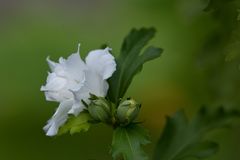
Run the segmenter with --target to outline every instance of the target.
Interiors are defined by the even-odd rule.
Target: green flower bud
[[[88,110],[90,114],[93,118],[93,119],[97,121],[106,122],[110,121],[111,117],[111,108],[110,104],[106,99],[102,97],[98,97],[91,95],[90,101],[91,99],[91,101],[88,107]]]
[[[119,122],[125,125],[126,125],[135,120],[137,117],[140,110],[141,104],[138,103],[134,100],[132,99],[128,99],[124,101],[118,106],[117,111],[117,117],[119,121]]]

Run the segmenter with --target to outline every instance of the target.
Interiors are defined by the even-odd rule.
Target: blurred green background
[[[235,46],[224,48],[232,41],[232,30],[237,30],[234,17],[236,4],[216,5],[223,8],[218,12],[204,12],[203,10],[207,5],[208,0],[125,0],[118,1],[112,0],[68,0],[36,1],[0,0],[0,90],[0,160],[48,160],[52,159],[65,160],[69,159],[94,160],[110,160],[109,150],[111,143],[112,130],[104,125],[93,126],[88,133],[77,134],[72,136],[68,135],[55,138],[46,137],[42,129],[46,122],[50,118],[58,104],[46,101],[43,93],[40,92],[40,86],[45,84],[48,68],[45,58],[49,56],[56,61],[60,56],[66,57],[77,50],[77,44],[81,42],[81,53],[83,57],[91,50],[98,48],[106,42],[117,56],[123,37],[134,27],[155,27],[158,31],[156,36],[151,43],[164,49],[164,53],[160,58],[145,65],[142,73],[136,76],[127,94],[142,102],[143,106],[140,118],[148,129],[152,137],[152,143],[146,147],[148,154],[152,155],[154,146],[161,132],[165,122],[165,116],[170,115],[181,108],[186,108],[190,117],[203,104],[213,107],[219,105],[223,105],[227,107],[240,107],[240,79],[238,51]],[[223,130],[212,134],[211,138],[220,143],[221,151],[210,160],[239,160],[240,154],[239,124],[236,128],[227,131]]]

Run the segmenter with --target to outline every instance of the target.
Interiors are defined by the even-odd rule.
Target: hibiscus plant
[[[59,105],[54,115],[49,120],[44,128],[47,136],[55,136],[68,133],[73,134],[79,132],[86,132],[92,124],[104,123],[112,127],[114,131],[113,134],[111,153],[114,160],[145,160],[149,158],[142,148],[142,145],[150,143],[148,132],[137,119],[139,113],[142,105],[133,98],[126,98],[125,94],[135,75],[140,72],[145,62],[158,58],[164,50],[160,48],[152,46],[145,47],[154,36],[156,32],[154,28],[142,28],[140,29],[132,29],[123,42],[119,56],[116,59],[111,53],[111,48],[107,47],[91,51],[83,61],[80,56],[80,44],[77,52],[71,55],[66,59],[60,58],[58,63],[54,62],[47,58],[48,63],[51,71],[48,76],[46,85],[41,87],[41,91],[45,91],[46,100],[58,102]],[[210,140],[204,138],[206,134],[215,129],[229,125],[232,119],[240,116],[239,112],[235,110],[227,110],[221,107],[210,110],[206,107],[202,107],[196,116],[189,120],[183,111],[179,111],[173,117],[167,117],[166,125],[162,134],[157,144],[153,159],[158,160],[181,160],[189,158],[201,159],[206,158],[215,153],[218,149],[218,144]]]

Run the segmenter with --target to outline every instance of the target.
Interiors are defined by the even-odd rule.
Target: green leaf
[[[137,29],[133,29],[125,39],[122,45],[121,52],[119,56],[116,60],[117,64],[117,70],[109,80],[109,82],[110,86],[108,95],[111,101],[115,103],[116,103],[120,100],[119,99],[123,97],[129,86],[134,76],[139,72],[140,72],[145,62],[152,60],[158,57],[159,57],[162,52],[162,49],[151,46],[144,50],[143,54],[140,54],[142,50],[153,37],[155,33],[156,32],[154,28],[142,28],[138,30]]]
[[[140,126],[136,124],[132,124],[126,127],[119,127],[114,130],[112,145],[112,151],[111,149],[112,156],[114,160],[120,159],[129,160],[146,160],[148,159],[146,154],[145,153],[142,149],[141,146],[150,143],[148,134],[145,129]]]
[[[58,132],[58,135],[62,135],[69,132],[71,135],[75,133],[84,132],[88,131],[88,128],[89,130],[91,124],[88,122],[93,119],[91,117],[88,112],[82,112],[76,117],[72,115],[72,116],[68,118],[68,120],[65,124],[65,125],[60,128]]]
[[[216,153],[218,149],[218,144],[204,139],[204,138],[209,132],[219,128],[221,128],[229,126],[232,119],[240,116],[240,112],[235,110],[228,111],[221,107],[217,108],[218,109],[211,110],[205,107],[202,107],[196,116],[190,121],[187,118],[183,111],[178,112],[172,117],[167,117],[166,125],[159,141],[156,148],[155,153],[154,160],[183,160],[186,158],[190,158],[203,159],[208,157]]]
[[[216,32],[217,35],[219,40],[214,44],[217,44],[216,48],[223,52],[226,57],[225,59],[228,61],[237,60],[239,60],[240,56],[240,50],[239,52],[240,46],[239,48],[240,42],[240,18],[239,14],[240,2],[239,0],[208,0],[209,2],[206,8],[205,7],[205,11],[210,12],[213,17],[219,24],[218,25],[220,30]]]
[[[225,5],[233,2],[236,0],[206,0],[208,4],[207,5],[205,9],[203,10],[207,11],[211,11],[213,10],[216,11],[214,10],[222,9],[222,8],[227,6]]]
[[[205,84],[206,91],[204,96],[208,97],[208,104],[220,104],[225,105],[231,107],[235,107],[240,104],[240,100],[239,96],[240,94],[239,85],[240,73],[239,75],[240,49],[240,24],[239,17],[240,0],[207,0],[209,2],[207,7],[201,16],[207,16],[211,19],[215,29],[210,29],[209,32],[205,38],[202,48],[198,52],[196,56],[197,58],[195,63],[199,73],[203,76]]]
[[[203,159],[212,155],[216,153],[219,149],[219,145],[217,143],[209,141],[203,141],[205,142],[195,143],[191,145],[190,145],[183,150],[175,159],[178,160],[183,160],[187,158],[190,158]]]

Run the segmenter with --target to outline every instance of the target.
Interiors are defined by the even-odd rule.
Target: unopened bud
[[[88,110],[90,114],[95,120],[103,122],[108,122],[111,118],[111,109],[110,104],[105,98],[101,97],[91,96],[90,101],[91,99],[91,101],[88,107]]]
[[[137,117],[140,110],[141,104],[138,103],[134,100],[132,99],[128,99],[124,101],[118,106],[117,111],[117,117],[119,121],[119,122],[125,125],[126,125],[135,120]]]

